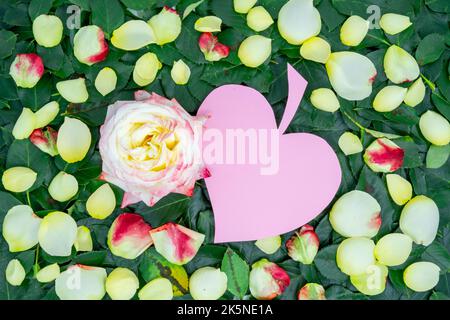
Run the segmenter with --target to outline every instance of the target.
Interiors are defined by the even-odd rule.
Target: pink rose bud
[[[393,142],[386,138],[379,138],[372,143],[366,150],[364,156],[364,160],[367,165],[375,172],[394,172],[402,166],[404,158],[404,150],[397,145]]]
[[[271,300],[282,294],[289,285],[290,283],[290,278],[286,271],[276,264],[265,259],[261,259],[252,265],[249,281],[250,283],[250,292],[257,300]]]
[[[203,53],[207,61],[218,61],[222,59],[222,58],[226,58],[229,54],[230,49],[226,45],[219,43],[216,36],[209,32],[206,32],[201,34],[199,38],[199,45],[200,49]]]
[[[42,151],[52,156],[58,155],[58,151],[56,145],[57,135],[57,131],[51,128],[50,126],[45,129],[38,129],[34,130],[30,136],[30,141],[37,147]]]
[[[75,35],[74,40],[74,54],[77,59],[82,63],[89,65],[91,65],[105,60],[108,54],[109,50],[108,44],[105,40],[104,32],[97,26],[93,25],[89,25],[81,28]]]
[[[204,240],[205,236],[199,233],[177,224],[172,223],[168,223],[160,227],[152,230],[151,229],[150,234],[155,246],[157,252],[173,264],[182,265],[187,263],[193,259]]]
[[[306,283],[299,291],[298,296],[298,300],[326,300],[325,293],[325,291],[322,285],[315,283]]]
[[[33,88],[41,78],[44,72],[44,66],[41,57],[36,54],[32,53],[28,53],[26,54],[18,54],[15,59],[11,65],[9,73],[16,83],[17,87],[28,88]]]
[[[108,233],[108,246],[114,255],[128,259],[134,259],[144,252],[152,243],[152,239],[150,235],[151,226],[145,222],[143,218],[139,214],[127,213],[123,213],[118,216],[113,223]]]
[[[286,243],[286,247],[288,251],[288,255],[294,260],[300,262],[304,264],[311,264],[313,261],[318,251],[319,245],[319,239],[312,226],[308,225],[304,225],[301,229],[292,236]]]

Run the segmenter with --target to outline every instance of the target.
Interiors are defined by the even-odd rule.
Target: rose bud
[[[425,96],[426,89],[424,84],[422,78],[419,77],[408,89],[404,99],[404,103],[409,106],[411,107],[415,107],[416,106],[422,102]]]
[[[191,295],[194,300],[218,300],[226,292],[227,288],[227,275],[219,269],[211,267],[203,267],[196,270],[191,276],[189,280],[189,291]]]
[[[369,167],[369,168],[375,172],[394,172],[402,166],[404,158],[404,150],[390,140],[386,138],[379,138],[374,141],[367,147],[363,157],[365,162]]]
[[[115,209],[116,205],[116,200],[115,195],[112,189],[108,183],[106,183],[101,186],[93,193],[91,194],[86,203],[86,208],[89,215],[94,218],[102,220],[105,219],[111,215]]]
[[[136,63],[133,73],[133,78],[134,82],[140,86],[144,86],[148,85],[154,81],[158,72],[158,70],[162,68],[162,65],[154,53],[148,52],[139,58]]]
[[[388,14],[383,14],[379,22],[380,27],[382,28],[385,33],[391,35],[395,35],[405,30],[410,26],[412,25],[412,24],[409,17],[403,15],[391,13],[386,13]]]
[[[226,58],[229,54],[229,47],[218,42],[218,39],[212,33],[206,32],[207,33],[202,33],[200,37],[198,42],[200,49],[204,55],[205,59],[208,61],[218,61],[222,59],[222,58]]]
[[[281,237],[279,236],[275,236],[273,237],[269,237],[262,239],[256,241],[255,244],[260,250],[267,254],[272,254],[276,252],[279,249],[281,245]]]
[[[269,58],[271,54],[272,48],[271,44],[272,40],[268,38],[258,35],[254,35],[245,39],[240,45],[238,51],[238,56],[240,60],[244,65],[248,67],[255,68],[259,66],[265,62]]]
[[[149,282],[138,292],[138,296],[140,300],[173,300],[173,294],[172,283],[168,279],[160,277],[153,280]]]
[[[308,225],[305,225],[297,232],[286,242],[286,246],[289,256],[295,261],[301,262],[303,264],[311,264],[317,254],[320,242],[319,239],[312,226]]]
[[[9,209],[3,221],[2,234],[8,244],[10,252],[17,252],[29,250],[38,243],[38,231],[42,219],[35,215],[32,208],[26,205],[18,205]]]
[[[38,233],[39,244],[46,253],[53,256],[68,256],[70,255],[77,236],[77,226],[75,220],[69,215],[63,212],[55,211],[46,215],[42,220]]]
[[[87,101],[89,97],[89,94],[86,87],[85,78],[79,78],[77,79],[60,81],[56,85],[57,90],[60,95],[66,100],[72,103],[83,103]]]
[[[152,243],[152,239],[150,235],[151,226],[147,224],[139,214],[127,213],[122,213],[114,221],[111,226],[108,233],[108,246],[114,255],[127,259],[135,259],[145,251]]]
[[[116,73],[113,69],[108,67],[104,67],[98,74],[95,80],[95,87],[99,93],[103,96],[105,96],[114,91],[116,87],[117,83],[117,77]]]
[[[63,35],[63,24],[59,17],[52,15],[47,15],[43,14],[34,19],[32,26],[33,35],[36,41],[40,46],[50,48],[57,46],[61,42]]]
[[[111,42],[115,47],[123,50],[130,51],[138,50],[150,44],[155,43],[155,36],[152,28],[145,21],[139,20],[130,20],[121,25],[118,29],[114,30],[112,35]]]
[[[343,44],[347,46],[358,46],[364,39],[367,34],[369,27],[369,21],[366,20],[357,15],[353,15],[349,17],[343,24],[340,30],[340,39]]]
[[[300,48],[300,55],[305,59],[321,63],[326,63],[330,56],[331,52],[331,47],[329,43],[325,40],[319,37],[312,37],[304,42]]]
[[[373,241],[367,238],[361,237],[353,237],[346,239],[340,243],[337,250],[336,259],[337,265],[342,272],[350,276],[355,275],[360,275],[366,272],[367,268],[375,263],[374,251],[375,245]]]
[[[440,146],[444,146],[450,143],[450,125],[448,121],[443,116],[436,112],[429,110],[424,113],[420,116],[419,124],[420,130],[425,139],[434,145]]]
[[[48,103],[39,109],[35,114],[35,128],[42,128],[46,126],[52,122],[57,116],[59,112],[59,106],[58,102],[54,101]]]
[[[48,154],[52,157],[58,155],[58,151],[56,146],[57,136],[57,131],[56,131],[50,127],[47,127],[46,130],[41,129],[37,129],[33,131],[30,137],[30,141],[43,152]]]
[[[101,300],[105,294],[105,283],[107,275],[105,268],[87,266],[78,264],[69,267],[66,271],[62,272],[55,282],[55,287],[56,293],[60,300]]]
[[[300,45],[306,40],[319,34],[321,29],[321,20],[319,11],[313,6],[313,0],[291,0],[282,6],[279,12],[278,19],[278,28],[281,35],[288,43],[295,45]]]
[[[345,237],[363,237],[372,238],[377,234],[381,225],[381,208],[376,199],[366,192],[355,190],[343,195],[336,201],[331,210],[329,216],[330,223],[336,232]]]
[[[299,291],[298,296],[298,300],[326,300],[325,294],[325,290],[322,285],[315,283],[306,283]]]
[[[15,259],[11,260],[10,260],[6,268],[5,272],[5,276],[8,283],[13,286],[20,286],[24,280],[26,275],[25,269],[24,268],[19,260]]]
[[[36,117],[34,113],[28,108],[23,108],[22,111],[13,128],[12,133],[15,139],[19,140],[26,139],[31,135],[36,126]]]
[[[85,226],[79,226],[77,229],[77,233],[75,242],[74,244],[75,248],[78,252],[82,251],[87,252],[89,252],[93,250],[93,242],[89,228]]]
[[[378,112],[390,112],[394,110],[399,107],[402,103],[405,97],[407,92],[407,88],[405,88],[398,86],[390,85],[392,86],[387,86],[381,89],[377,94],[374,99],[373,104],[373,108]]]
[[[405,234],[411,237],[414,242],[426,246],[430,245],[434,240],[436,236],[438,228],[440,216],[439,215],[439,210],[435,202],[431,199],[423,195],[418,195],[409,201],[404,207],[401,213],[399,224],[401,231]]]
[[[263,31],[273,24],[274,22],[271,16],[267,10],[262,6],[258,6],[253,8],[248,12],[246,19],[247,19],[247,25],[253,30],[257,32]]]
[[[195,30],[201,32],[219,32],[221,31],[221,27],[222,21],[219,17],[213,16],[208,16],[197,19],[194,26]]]
[[[26,167],[14,167],[10,168],[3,172],[2,179],[2,183],[4,188],[9,191],[18,193],[20,192],[24,192],[31,188],[35,182],[37,177],[37,173],[30,169]]]
[[[378,262],[386,266],[397,266],[403,264],[408,258],[411,252],[412,248],[412,239],[407,235],[399,233],[392,233],[384,236],[378,241],[375,247],[374,253],[376,258]]]
[[[74,54],[78,61],[85,64],[89,65],[89,66],[102,61],[106,59],[109,51],[108,45],[105,39],[104,33],[102,29],[95,25],[88,25],[90,26],[85,26],[78,30],[74,37]]]
[[[388,274],[388,269],[386,266],[379,264],[373,264],[375,265],[370,265],[364,273],[357,275],[351,275],[350,280],[353,285],[360,292],[366,295],[372,296],[377,295],[383,293],[386,287],[386,283]]]
[[[359,153],[363,151],[363,146],[359,138],[354,134],[350,132],[344,132],[340,137],[338,141],[339,146],[342,151],[346,156]]]
[[[37,281],[41,283],[48,283],[53,281],[59,277],[60,273],[60,269],[59,264],[55,263],[50,265],[49,265],[41,269],[37,272],[36,277]]]
[[[27,53],[25,54],[18,54],[15,59],[10,66],[10,70],[9,74],[13,79],[18,87],[27,88],[33,88],[38,82],[41,78],[44,72],[44,66],[41,57],[36,54],[32,53]]]
[[[53,178],[48,188],[48,192],[53,199],[60,202],[64,202],[69,200],[74,197],[77,193],[79,188],[78,183],[76,179],[73,175],[61,171]]]
[[[181,32],[181,19],[176,11],[168,6],[164,6],[161,12],[151,18],[148,23],[153,30],[156,40],[155,42],[159,45],[163,45],[175,41]]]
[[[430,290],[436,286],[439,282],[439,278],[440,268],[435,264],[431,262],[417,262],[412,264],[406,268],[403,275],[403,279],[407,287],[414,291],[419,292],[424,292]]]
[[[386,174],[386,180],[389,193],[394,202],[398,205],[401,206],[408,202],[412,196],[412,187],[411,183],[399,175],[397,174]]]
[[[68,163],[72,163],[80,161],[84,159],[86,155],[89,150],[91,143],[91,134],[88,126],[81,121],[75,118],[65,117],[64,122],[60,128],[58,132],[57,147],[59,153],[62,159]]]
[[[169,100],[155,94],[144,94],[138,93],[138,101],[118,102],[108,107],[108,112],[104,124],[100,130],[101,135],[99,143],[99,148],[103,163],[103,179],[120,187],[125,191],[121,207],[141,201],[150,206],[154,205],[161,198],[172,192],[188,195],[192,195],[196,180],[206,177],[208,173],[202,160],[202,154],[200,146],[201,132],[205,118],[201,117],[192,117],[174,100]],[[122,147],[116,149],[117,144]]]
[[[413,81],[420,75],[420,71],[417,62],[408,52],[401,48],[395,45],[391,45],[387,50],[384,59],[384,70],[387,77],[390,81],[396,84]]]
[[[233,0],[233,4],[235,12],[243,14],[249,13],[247,12],[256,4],[257,0]]]
[[[150,234],[155,246],[156,251],[173,264],[182,265],[187,263],[192,260],[197,253],[205,237],[204,235],[177,224],[172,223],[168,223],[160,227],[152,230],[151,229]]]
[[[333,52],[330,56],[326,63],[326,69],[331,84],[336,93],[343,98],[351,101],[362,100],[370,96],[372,89],[372,84],[377,74],[376,68],[370,59],[360,54],[353,52]]]
[[[113,270],[107,277],[105,287],[106,287],[106,291],[112,300],[129,300],[134,297],[139,286],[139,281],[137,277],[134,272],[127,268],[119,267]]]
[[[271,300],[282,294],[289,285],[290,283],[290,278],[286,271],[276,264],[265,259],[261,259],[253,264],[249,279],[249,286],[252,296],[259,300]]]
[[[340,108],[340,104],[335,94],[331,89],[325,88],[319,88],[312,91],[310,99],[313,106],[318,109],[327,112],[335,112]]]
[[[171,76],[174,82],[179,85],[184,85],[188,83],[191,73],[189,66],[182,60],[181,59],[175,62],[174,62],[173,66],[171,70]]]

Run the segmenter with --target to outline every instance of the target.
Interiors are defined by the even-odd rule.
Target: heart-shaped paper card
[[[278,129],[272,108],[263,95],[254,89],[239,85],[224,85],[211,92],[201,105],[197,115],[207,116],[204,135],[203,148],[204,159],[211,174],[206,183],[213,209],[215,220],[215,243],[255,240],[288,232],[305,224],[316,217],[332,200],[339,187],[341,179],[341,170],[336,154],[326,141],[315,135],[307,133],[284,133],[295,114],[307,86],[307,81],[289,64],[287,70],[289,89],[288,101]]]

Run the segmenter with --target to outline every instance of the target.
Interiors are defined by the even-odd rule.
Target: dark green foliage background
[[[289,128],[291,132],[312,132],[325,138],[333,147],[338,155],[344,176],[337,196],[354,189],[365,190],[374,196],[382,206],[382,227],[376,239],[387,233],[398,230],[398,221],[401,210],[389,197],[383,175],[374,173],[364,165],[361,153],[347,157],[337,148],[337,139],[345,131],[351,130],[362,137],[365,147],[375,138],[354,124],[351,118],[366,128],[400,135],[396,142],[406,150],[405,166],[399,172],[412,182],[415,194],[424,194],[433,199],[439,207],[441,216],[438,237],[429,247],[414,246],[411,256],[404,265],[390,269],[386,291],[379,296],[367,297],[357,292],[344,274],[339,271],[335,263],[336,248],[342,238],[331,229],[326,210],[312,222],[320,239],[320,250],[312,265],[303,265],[292,260],[287,256],[284,244],[291,234],[283,235],[283,247],[273,255],[267,256],[251,242],[233,243],[226,245],[213,245],[214,220],[204,183],[199,181],[192,199],[179,195],[170,195],[151,208],[141,204],[130,207],[129,211],[139,212],[154,228],[168,221],[175,221],[206,234],[206,242],[192,262],[185,266],[189,274],[199,267],[208,265],[226,268],[232,263],[238,268],[241,279],[231,279],[225,298],[242,297],[249,294],[245,287],[248,265],[263,257],[280,264],[291,276],[291,284],[281,298],[294,300],[300,287],[307,282],[316,282],[325,286],[327,299],[450,299],[450,187],[449,160],[438,169],[432,169],[436,156],[425,157],[430,146],[418,129],[418,117],[428,109],[435,109],[450,120],[449,44],[449,0],[314,0],[323,22],[321,35],[331,43],[332,51],[353,50],[368,56],[376,65],[378,74],[371,97],[355,103],[341,100],[341,111],[332,114],[319,111],[310,105],[309,96],[312,89],[330,86],[324,65],[301,59],[298,46],[291,46],[282,39],[275,25],[261,33],[273,39],[273,51],[271,60],[257,69],[250,69],[240,64],[235,51],[241,41],[254,32],[246,26],[245,16],[234,13],[231,0],[206,0],[183,21],[182,33],[175,42],[162,46],[152,45],[136,52],[124,52],[110,46],[111,51],[106,61],[90,67],[80,64],[73,56],[72,40],[76,30],[64,29],[65,37],[59,46],[49,49],[36,45],[31,30],[32,19],[41,14],[50,12],[67,21],[67,6],[75,4],[81,7],[81,25],[96,24],[103,28],[109,39],[113,30],[128,19],[148,19],[165,5],[175,6],[180,13],[195,0],[0,0],[0,172],[11,166],[22,165],[29,166],[38,173],[38,179],[30,193],[32,206],[41,217],[51,210],[69,210],[79,225],[87,225],[93,234],[95,251],[56,259],[34,249],[17,254],[9,254],[6,243],[0,236],[0,299],[56,299],[54,284],[40,284],[33,277],[33,267],[37,262],[41,267],[56,261],[63,267],[76,263],[107,267],[126,266],[137,272],[144,255],[131,262],[111,255],[106,244],[106,235],[110,225],[120,210],[104,221],[92,219],[85,212],[85,200],[101,182],[96,180],[101,170],[101,159],[94,145],[84,161],[67,166],[67,171],[75,175],[80,184],[80,191],[76,199],[66,203],[56,203],[48,195],[47,186],[54,175],[66,165],[59,157],[53,159],[40,151],[28,141],[13,141],[11,130],[23,106],[36,110],[51,100],[59,101],[62,113],[51,125],[57,129],[65,115],[78,118],[90,125],[94,140],[98,140],[98,130],[104,119],[107,105],[118,100],[130,100],[137,87],[130,77],[135,62],[144,52],[155,52],[164,66],[155,82],[144,89],[178,100],[193,115],[201,102],[215,87],[228,83],[241,83],[255,88],[264,94],[272,105],[278,120],[283,112],[287,93],[286,62],[291,63],[309,82],[307,92],[295,117]],[[374,96],[388,82],[383,72],[382,59],[389,44],[397,44],[417,57],[423,74],[429,81],[425,101],[413,109],[405,105],[388,114],[377,113],[370,107]],[[355,14],[368,18],[368,5],[380,6],[381,14],[391,12],[409,15],[414,25],[397,36],[387,36],[379,29],[372,29],[362,44],[350,50],[339,42],[339,27],[348,15]],[[197,45],[198,34],[192,26],[198,17],[211,14],[221,17],[225,26],[219,36],[220,41],[232,47],[231,55],[220,62],[210,63],[205,60]],[[46,73],[34,89],[18,89],[8,74],[10,65],[16,53],[37,52],[44,60]],[[438,286],[430,292],[415,293],[405,287],[401,271],[412,262],[418,260],[433,261],[441,267],[442,273]],[[81,75],[86,77],[90,96],[89,102],[81,105],[69,105],[58,94],[55,87],[56,82]],[[105,66],[113,67],[119,76],[117,89],[104,99],[92,85],[98,71]],[[10,287],[5,280],[4,271],[9,259],[19,258],[29,273],[22,287]],[[193,73],[187,86],[175,86],[170,76],[171,65],[181,57],[188,63]],[[11,206],[27,202],[25,194],[10,194],[0,187],[0,223]],[[258,0],[276,20],[280,7],[287,1],[277,0]],[[119,203],[123,193],[115,188]],[[440,154],[448,154],[448,150],[432,151]],[[236,280],[243,286],[236,286]]]

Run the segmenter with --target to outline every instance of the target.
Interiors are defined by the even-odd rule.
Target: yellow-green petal
[[[175,62],[174,62],[173,66],[171,70],[171,76],[174,82],[179,85],[184,85],[188,83],[191,73],[189,66],[182,60],[181,59]]]
[[[374,253],[376,258],[378,262],[386,266],[397,266],[403,264],[408,258],[411,252],[412,248],[412,239],[407,235],[400,233],[392,233],[384,236],[378,241],[375,247]]]
[[[39,270],[36,276],[37,281],[43,283],[48,283],[54,281],[60,274],[60,269],[59,264],[55,263],[50,265],[49,265]]]
[[[77,233],[77,226],[75,221],[72,217],[65,213],[57,211],[55,211],[46,215],[43,219],[39,228],[38,234],[39,244],[44,251],[50,255],[55,256],[68,256],[71,254],[72,248],[75,242]]]
[[[256,4],[257,0],[233,0],[233,4],[235,12],[243,14],[249,13],[247,12]]]
[[[123,24],[117,29],[113,31],[111,42],[115,47],[124,50],[128,51],[132,51],[140,49],[150,44],[155,43],[155,36],[152,27],[144,21],[140,20],[129,20]]]
[[[161,69],[162,65],[157,57],[154,53],[148,52],[140,57],[137,61],[133,73],[133,81],[140,86],[145,86],[153,82],[155,79],[159,69]]]
[[[368,267],[364,273],[358,275],[354,275],[350,276],[350,280],[353,285],[363,294],[371,296],[378,295],[384,292],[386,285],[386,281],[388,274],[388,269],[386,266],[379,264],[375,264]]]
[[[38,232],[42,219],[35,215],[32,208],[27,205],[18,205],[9,209],[3,221],[2,234],[9,247],[9,252],[17,252],[29,250],[38,243]]]
[[[108,183],[106,183],[101,186],[93,193],[91,195],[88,199],[86,203],[86,208],[89,215],[96,219],[105,219],[110,216],[113,212],[116,206],[116,200],[115,195],[112,189]]]
[[[222,21],[219,17],[213,16],[205,16],[207,17],[202,17],[196,20],[194,27],[196,31],[203,32],[219,32],[221,31],[221,27]]]
[[[22,139],[27,139],[31,134],[36,127],[36,117],[32,110],[28,108],[23,108],[22,111],[13,128],[12,133],[15,139],[21,140]]]
[[[386,34],[393,35],[397,34],[405,30],[410,26],[412,25],[412,24],[409,17],[403,15],[391,13],[386,13],[388,14],[383,14],[379,22],[380,27],[381,27]]]
[[[425,138],[427,140],[434,145],[440,146],[444,146],[450,143],[450,124],[448,120],[438,113],[430,110],[429,110],[421,115],[419,122],[419,127],[422,134]]]
[[[331,89],[325,88],[319,88],[312,91],[310,98],[312,105],[318,109],[327,112],[335,112],[340,108],[340,104],[335,94]]]
[[[439,277],[440,269],[435,263],[429,262],[421,261],[423,262],[417,262],[412,264],[405,269],[403,276],[404,281],[407,287],[414,291],[419,292],[424,292],[433,289],[437,285],[439,281]]]
[[[273,24],[274,22],[271,16],[265,8],[261,6],[257,6],[250,9],[247,15],[247,25],[252,29],[257,32],[263,31]]]
[[[33,35],[36,41],[40,46],[49,48],[57,46],[61,42],[63,34],[63,24],[59,17],[52,15],[47,15],[43,14],[35,18],[33,21],[32,27]]]
[[[340,39],[343,44],[347,46],[358,46],[364,39],[368,31],[369,27],[369,21],[366,20],[357,15],[353,15],[348,18],[347,19],[342,26],[340,30]]]
[[[348,156],[354,154],[359,153],[363,151],[363,146],[359,137],[354,134],[351,132],[344,132],[340,137],[338,141],[338,144],[343,153]]]
[[[75,118],[65,117],[63,125],[60,128],[58,132],[57,147],[59,153],[63,160],[69,163],[72,163],[80,161],[84,159],[90,147],[92,138],[88,126],[81,121]]]
[[[378,112],[390,112],[394,110],[400,106],[403,101],[407,91],[407,89],[399,86],[391,85],[383,88],[377,93],[373,102],[373,108]]]
[[[112,300],[129,300],[134,297],[136,292],[139,287],[139,281],[137,277],[134,272],[129,269],[121,267],[117,267],[108,276],[106,280],[106,291]]]
[[[392,82],[396,84],[413,81],[419,76],[420,72],[419,67],[416,60],[409,53],[403,49],[395,45],[391,45],[386,52],[384,59],[384,70],[388,79]]]
[[[89,228],[85,226],[80,226],[77,228],[77,232],[76,239],[74,245],[76,250],[79,251],[89,252],[93,250],[93,242]]]
[[[321,63],[326,63],[330,56],[331,52],[331,47],[329,43],[325,40],[319,37],[312,37],[304,42],[300,49],[300,55],[305,59]]]
[[[171,282],[168,279],[160,277],[153,280],[149,282],[138,292],[138,296],[140,300],[172,300],[173,296],[173,291]]]
[[[255,68],[259,66],[265,62],[269,58],[271,54],[272,48],[271,44],[272,40],[263,36],[258,35],[254,35],[245,39],[240,45],[238,51],[238,56],[240,60],[244,65],[248,67]]]
[[[116,73],[112,68],[108,67],[104,67],[98,74],[95,81],[95,86],[98,92],[103,96],[105,96],[112,92],[113,92],[116,87],[117,83],[117,77]]]
[[[256,241],[255,244],[260,250],[267,254],[272,254],[274,253],[280,248],[281,244],[281,238],[278,234],[278,236],[269,237],[262,239]]]
[[[58,114],[60,109],[59,107],[59,103],[55,101],[53,101],[46,104],[38,110],[35,114],[35,129],[44,127],[51,123],[56,117]]]
[[[401,176],[397,174],[386,174],[386,180],[389,193],[394,202],[398,205],[401,206],[408,202],[412,196],[412,186],[410,182]]]
[[[78,183],[76,179],[73,175],[61,171],[53,178],[48,188],[48,192],[53,199],[60,202],[64,202],[69,200],[77,194],[78,190]]]
[[[24,192],[31,188],[35,182],[37,177],[37,173],[30,169],[26,167],[13,167],[8,169],[3,173],[2,178],[2,183],[4,188],[9,191],[14,192]]]
[[[369,239],[361,237],[355,237],[346,239],[340,244],[337,250],[336,261],[339,268],[342,272],[350,276],[355,275],[360,275],[366,272],[368,267],[375,264],[374,250],[375,246],[374,242]]]
[[[11,260],[10,260],[6,268],[5,275],[7,281],[10,285],[15,286],[20,286],[24,280],[26,275],[25,269],[22,265],[19,260],[15,259]]]
[[[66,100],[73,103],[83,103],[88,100],[89,96],[86,86],[85,79],[83,78],[77,78],[79,79],[67,80],[61,81],[56,84],[56,87],[60,95]]]
[[[189,280],[189,289],[190,293],[194,300],[216,300],[223,296],[223,295],[227,289],[227,275],[218,268],[210,267],[203,267],[196,270],[191,276]]]
[[[421,77],[419,77],[408,89],[404,99],[404,103],[409,106],[411,107],[415,107],[416,106],[422,102],[425,96],[426,88]]]

